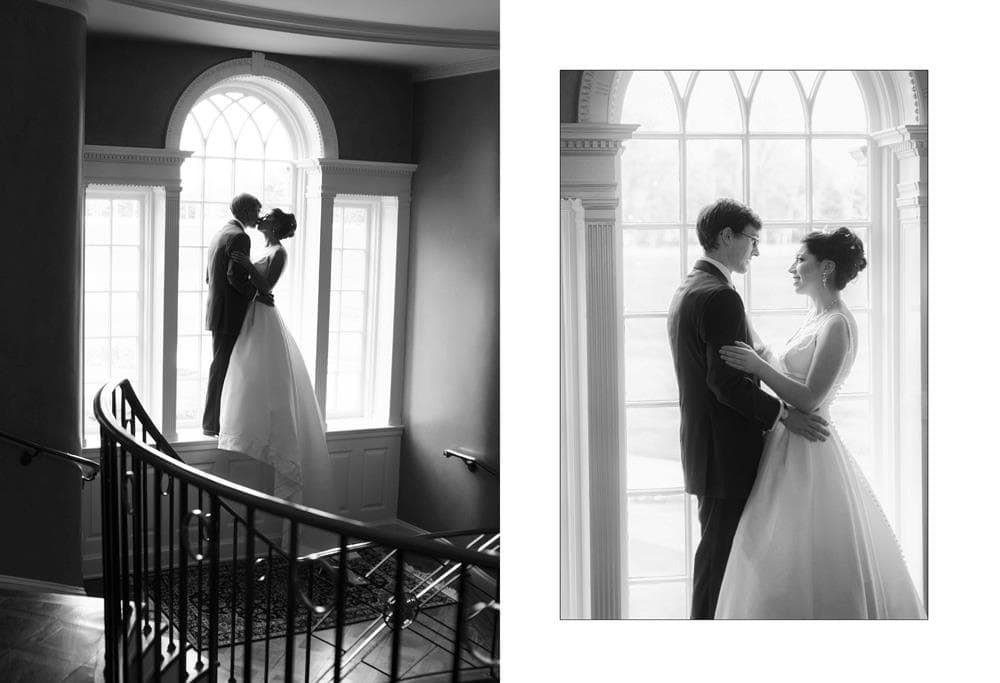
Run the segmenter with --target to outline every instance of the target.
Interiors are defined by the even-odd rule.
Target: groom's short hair
[[[722,198],[713,203],[702,208],[697,218],[697,233],[700,244],[707,252],[718,248],[718,237],[727,226],[735,232],[741,232],[747,225],[751,225],[760,230],[762,224],[760,218],[749,207],[734,199]]]
[[[257,198],[250,194],[246,193],[241,193],[233,198],[230,205],[230,209],[233,216],[239,219],[257,210],[261,207],[261,203]]]

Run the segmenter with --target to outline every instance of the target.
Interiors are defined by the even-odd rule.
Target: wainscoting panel
[[[327,444],[336,481],[330,482],[331,499],[328,509],[341,516],[369,523],[395,521],[397,510],[398,475],[402,427],[387,427],[328,433]],[[273,469],[267,465],[238,454],[219,450],[209,441],[174,445],[178,454],[186,463],[203,471],[270,494],[273,490]],[[82,545],[84,578],[92,578],[101,575],[101,542],[100,477],[85,486],[82,501]],[[99,450],[88,450],[83,454],[94,459],[99,458]]]

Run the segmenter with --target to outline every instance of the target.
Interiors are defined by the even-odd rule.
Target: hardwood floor
[[[31,593],[0,588],[0,677],[6,683],[91,683],[95,680],[103,680],[103,676],[95,677],[95,671],[103,669],[103,639],[104,629],[103,602],[98,598],[44,593]]]

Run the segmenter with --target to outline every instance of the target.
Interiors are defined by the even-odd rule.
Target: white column
[[[164,436],[170,442],[177,440],[176,423],[176,369],[178,298],[179,210],[181,186],[178,178],[176,183],[165,186],[162,263],[162,295],[156,303],[162,302],[162,335],[159,346],[162,354],[160,361],[162,389],[159,393],[162,403],[161,423]]]
[[[561,196],[581,200],[584,211],[585,232],[586,368],[590,535],[591,619],[618,619],[623,615],[625,498],[624,401],[620,208],[620,158],[623,141],[631,137],[637,125],[565,124],[561,128]]]

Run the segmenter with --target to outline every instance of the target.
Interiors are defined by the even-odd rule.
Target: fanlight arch
[[[855,71],[854,75],[861,92],[868,118],[868,130],[873,132],[907,124],[927,125],[927,107],[926,84],[918,71]],[[578,101],[577,120],[581,123],[622,123],[623,104],[632,75],[631,71],[591,70],[582,72]],[[799,79],[804,97],[819,96],[823,86],[814,72],[804,72],[805,76]],[[737,73],[741,88],[735,91],[746,93],[747,74]],[[755,88],[759,85],[759,74],[753,78]],[[697,77],[691,89],[697,92]]]

